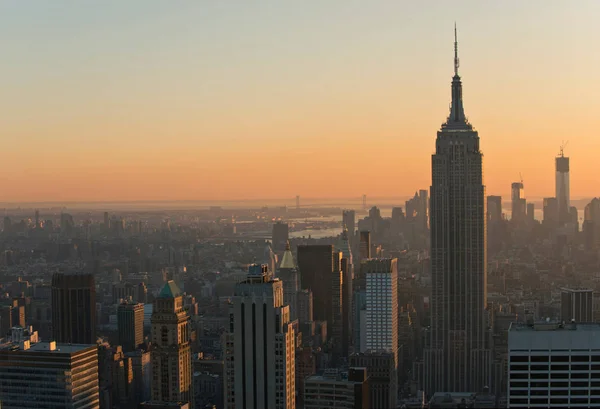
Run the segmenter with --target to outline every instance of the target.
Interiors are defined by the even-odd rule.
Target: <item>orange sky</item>
[[[22,2],[10,2],[0,8],[0,46],[6,51],[0,77],[0,114],[4,144],[0,168],[1,202],[149,200],[210,200],[309,197],[405,196],[431,184],[431,156],[437,130],[448,114],[453,53],[452,34],[454,19],[458,20],[465,111],[482,138],[487,193],[509,197],[510,183],[524,177],[526,197],[535,198],[554,195],[554,157],[563,141],[569,140],[565,153],[571,157],[571,197],[600,196],[599,170],[600,50],[594,39],[600,38],[600,2],[582,0],[575,11],[569,3],[556,1],[502,2],[458,1],[453,7],[442,1],[435,8],[392,1],[369,2],[307,1],[303,6],[268,2],[263,5],[190,5],[168,9],[158,1],[146,2],[141,16],[134,0],[125,4],[109,0],[102,9],[90,10],[90,6],[32,8]]]

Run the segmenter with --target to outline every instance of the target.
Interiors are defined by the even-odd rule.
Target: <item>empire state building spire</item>
[[[455,25],[454,34],[455,38],[454,45],[454,75],[452,83],[452,100],[450,110],[450,114],[445,125],[452,127],[461,127],[468,126],[468,122],[465,116],[462,99],[462,85],[460,77],[458,73],[459,64],[457,34],[456,23]]]

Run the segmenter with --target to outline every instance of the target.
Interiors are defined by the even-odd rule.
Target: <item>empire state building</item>
[[[424,352],[424,388],[427,393],[442,392],[478,392],[490,384],[491,357],[487,327],[486,302],[487,304],[485,190],[482,167],[483,155],[480,149],[480,140],[477,132],[466,118],[463,107],[461,78],[458,73],[459,62],[455,26],[455,42],[454,75],[452,81],[452,99],[449,116],[437,134],[435,154],[432,155],[432,182],[430,190],[431,268],[432,284],[430,337]]]

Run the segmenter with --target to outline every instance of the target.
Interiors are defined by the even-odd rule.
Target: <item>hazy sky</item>
[[[453,63],[453,24],[457,21],[465,110],[481,137],[487,193],[509,197],[510,183],[524,177],[526,197],[554,196],[554,158],[563,140],[570,141],[565,151],[571,158],[571,196],[599,196],[600,152],[600,1],[516,0],[431,1],[273,0],[254,1],[74,0],[0,0],[0,131],[3,153],[0,163],[0,201],[86,200],[219,199],[308,197],[403,196],[431,184],[431,161],[436,133],[448,114]]]

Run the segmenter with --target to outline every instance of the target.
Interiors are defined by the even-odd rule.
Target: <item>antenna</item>
[[[563,157],[564,157],[564,150],[568,144],[569,141],[563,141],[560,147],[560,156]]]
[[[520,183],[523,184],[523,179],[522,174],[523,173],[519,172],[520,179]]]
[[[458,53],[458,49],[457,34],[456,21],[455,23],[454,32],[455,36],[454,49],[455,54],[454,61],[454,71],[455,75],[458,75],[459,62]]]

